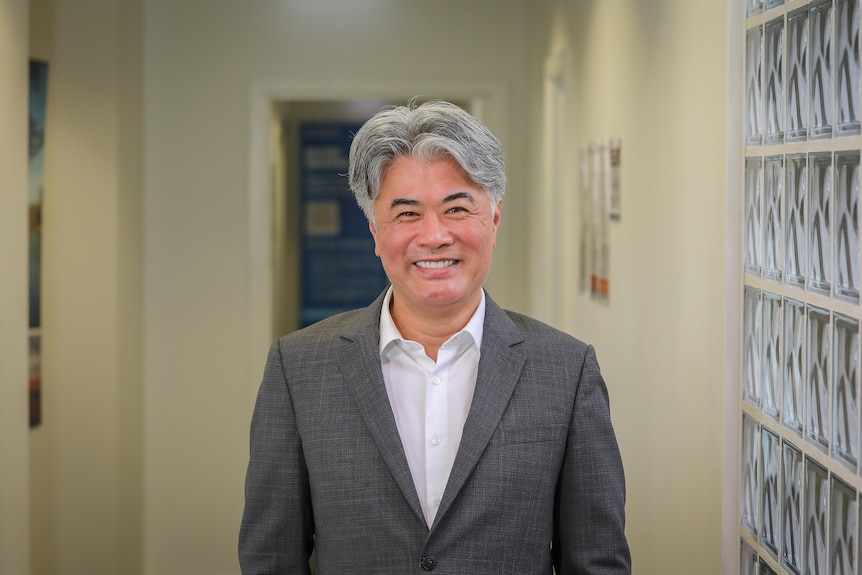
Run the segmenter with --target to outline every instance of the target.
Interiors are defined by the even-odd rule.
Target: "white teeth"
[[[416,265],[423,268],[432,269],[436,269],[445,267],[454,264],[456,260],[443,260],[441,261],[419,261]]]

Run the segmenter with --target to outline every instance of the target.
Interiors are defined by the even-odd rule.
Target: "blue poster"
[[[362,125],[353,123],[315,122],[300,124],[301,267],[300,323],[304,327],[339,312],[369,305],[389,283],[382,266],[374,251],[374,243],[365,216],[357,205],[349,188],[347,178],[349,149],[352,136]]]

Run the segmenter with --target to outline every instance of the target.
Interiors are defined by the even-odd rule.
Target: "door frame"
[[[273,340],[274,280],[273,242],[274,214],[273,158],[274,154],[273,127],[280,119],[279,108],[287,101],[342,101],[380,99],[406,102],[414,96],[439,98],[470,102],[471,113],[483,121],[505,145],[507,138],[508,92],[504,81],[465,81],[461,79],[413,79],[358,82],[346,79],[342,81],[298,80],[255,81],[249,88],[248,200],[247,303],[248,307],[247,340],[248,375],[251,393],[256,394],[265,355]]]

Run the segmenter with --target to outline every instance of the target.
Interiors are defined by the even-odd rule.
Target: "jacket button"
[[[436,567],[437,563],[435,558],[432,556],[423,556],[421,560],[421,566],[424,571],[433,571]]]

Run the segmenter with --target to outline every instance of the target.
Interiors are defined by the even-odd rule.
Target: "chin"
[[[461,291],[456,292],[449,291],[435,292],[429,293],[419,299],[423,304],[431,306],[446,306],[455,305],[459,303],[467,301],[469,297],[465,292]]]

